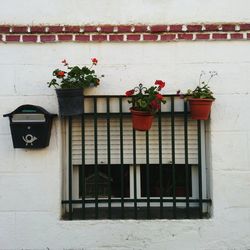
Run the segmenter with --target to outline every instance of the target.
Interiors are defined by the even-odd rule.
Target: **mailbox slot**
[[[12,118],[12,122],[14,123],[18,122],[23,123],[27,123],[31,122],[34,123],[45,122],[46,120],[45,115],[43,114],[29,114],[25,113],[23,114],[14,114]]]

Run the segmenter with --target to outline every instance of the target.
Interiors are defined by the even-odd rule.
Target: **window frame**
[[[198,177],[194,179],[192,177],[192,183],[198,182],[197,178],[202,182],[198,184],[199,189],[196,193],[198,193],[198,199],[196,199],[196,203],[199,207],[199,218],[203,218],[202,212],[204,211],[208,212],[209,204],[211,203],[211,199],[208,196],[209,192],[207,186],[208,186],[207,177],[206,156],[205,151],[206,153],[205,130],[205,122],[198,121],[197,126],[200,134],[198,142],[200,145],[199,155],[200,161],[199,166],[200,164],[200,173],[197,173]],[[78,205],[78,202],[73,202],[73,191],[68,188],[64,189],[64,195],[62,203],[65,204],[63,212],[73,209],[73,203]],[[72,134],[72,117],[68,117],[65,121],[64,126],[65,124],[65,133],[66,131],[65,142],[67,146],[68,144],[68,149],[72,146],[70,142]],[[68,161],[68,165],[72,166],[68,169],[68,173],[74,169],[72,165],[72,158],[68,155],[70,154],[70,150],[66,150],[67,154]],[[65,184],[64,187],[67,186],[72,185],[72,178],[72,173],[70,174],[64,180]],[[188,103],[184,103],[185,115],[186,116],[188,115],[187,104]],[[175,112],[171,111],[171,122],[172,124],[172,119],[175,115]],[[171,95],[171,104],[175,97]],[[188,203],[184,201],[182,203],[178,203],[184,205]],[[139,188],[137,188],[137,198],[139,198],[138,192]],[[173,197],[175,201],[178,200],[178,197]],[[68,219],[73,219],[73,217],[69,215]],[[196,197],[188,197],[188,200],[194,198]],[[190,202],[189,205],[191,207],[194,205]],[[133,188],[131,188],[131,196],[133,192]],[[118,96],[119,100],[124,97]],[[172,201],[168,204],[173,205]],[[96,96],[92,96],[92,98],[97,98]],[[131,165],[131,168],[134,168],[134,165]],[[137,172],[137,179],[139,175]],[[131,177],[133,180],[133,173]],[[110,97],[114,99],[114,96]],[[94,219],[98,219],[98,217]],[[71,180],[69,181],[70,177]],[[175,218],[175,216],[172,217]],[[186,217],[189,218],[189,216]],[[100,97],[103,98],[105,97]],[[98,118],[93,118],[96,119]],[[70,124],[71,121],[71,126]],[[164,198],[166,197],[161,197]]]

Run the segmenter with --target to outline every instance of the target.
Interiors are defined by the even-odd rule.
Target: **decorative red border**
[[[56,25],[24,26],[0,25],[0,42],[8,43],[12,42],[31,43],[65,42],[145,42],[149,41],[166,42],[187,40],[192,41],[202,40],[206,41],[221,40],[250,40],[250,23],[226,23],[224,24],[183,24],[161,25],[100,25],[92,26],[88,25],[82,26]]]

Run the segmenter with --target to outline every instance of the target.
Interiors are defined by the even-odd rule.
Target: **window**
[[[205,149],[205,131],[203,122],[191,120],[188,115],[188,107],[186,102],[174,96],[167,96],[167,104],[162,105],[161,112],[156,115],[153,126],[149,132],[137,132],[132,129],[127,98],[123,96],[88,96],[84,99],[83,116],[67,117],[67,163],[64,179],[63,218],[68,219],[125,219],[202,218],[207,216],[209,203],[206,174]]]

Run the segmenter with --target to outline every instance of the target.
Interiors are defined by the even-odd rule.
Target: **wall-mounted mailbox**
[[[39,106],[29,105],[31,104],[27,104],[19,107],[15,110],[9,114],[5,114],[4,117],[9,117],[10,121],[10,125],[13,143],[14,148],[43,148],[49,145],[52,123],[52,121],[56,114],[52,114],[47,111],[43,108]]]

